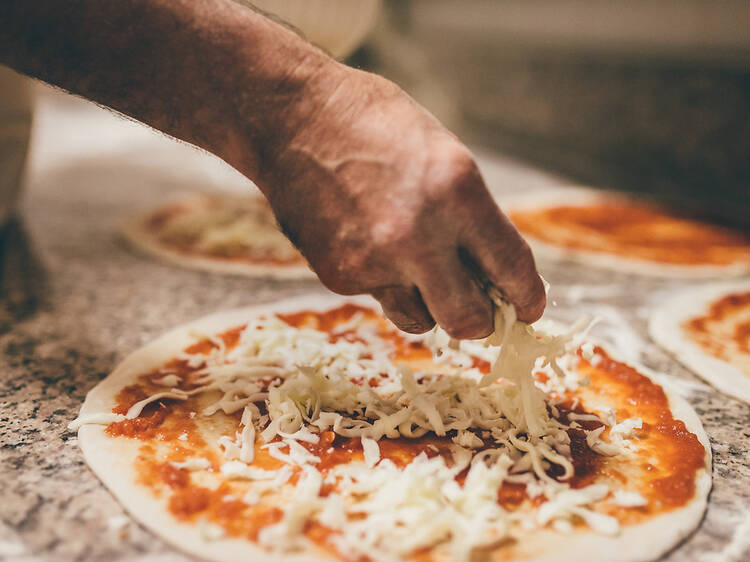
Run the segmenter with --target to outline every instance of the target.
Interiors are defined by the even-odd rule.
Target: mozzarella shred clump
[[[267,202],[259,196],[233,196],[226,194],[219,197],[210,197],[199,199],[184,212],[173,217],[164,224],[158,235],[163,241],[181,246],[187,244],[199,252],[216,255],[240,255],[249,251],[271,255],[278,259],[291,261],[299,258],[299,253],[279,229],[274,216]]]
[[[580,426],[572,415],[564,423],[548,394],[576,389],[575,355],[582,324],[561,335],[552,335],[516,321],[514,307],[496,298],[495,333],[484,342],[454,342],[441,330],[420,336],[404,336],[428,346],[442,372],[417,371],[392,359],[394,345],[364,321],[345,327],[358,337],[332,341],[328,332],[292,327],[275,317],[254,320],[241,332],[238,344],[229,350],[220,342],[198,364],[193,356],[185,355],[199,369],[191,375],[192,390],[173,389],[158,394],[179,398],[213,391],[219,398],[198,415],[243,413],[236,434],[222,436],[217,444],[225,456],[221,472],[226,478],[254,481],[243,501],[252,506],[263,501],[263,494],[276,492],[297,470],[300,474],[291,497],[284,499],[282,520],[261,530],[258,541],[272,551],[290,551],[310,545],[303,532],[307,523],[316,522],[334,531],[329,539],[344,557],[399,560],[420,549],[438,547],[456,560],[469,560],[473,550],[542,526],[560,532],[573,532],[573,524],[582,521],[594,532],[610,535],[620,532],[617,519],[596,511],[591,504],[609,500],[615,491],[600,483],[575,490],[567,482],[574,474],[568,429]],[[641,420],[629,419],[616,424],[615,416],[586,415],[587,421],[599,421],[603,426],[587,433],[587,443],[601,455],[628,454]],[[420,454],[402,468],[381,454],[380,439],[417,438],[430,434],[445,438],[451,454]],[[321,458],[308,449],[319,442],[324,431],[360,441],[365,462],[351,462],[320,470]],[[522,484],[529,498],[544,498],[538,508],[506,510],[497,498],[502,484]],[[256,444],[287,465],[282,470],[269,472],[252,466]],[[640,505],[641,497],[620,490],[618,504]],[[487,375],[472,366],[474,358],[486,359],[493,366]],[[616,431],[617,439],[607,443],[600,437],[606,425]],[[533,371],[543,371],[547,376],[545,383],[535,383]],[[324,483],[329,491],[321,495]]]

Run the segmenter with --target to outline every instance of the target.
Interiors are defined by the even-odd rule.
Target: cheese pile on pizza
[[[298,299],[210,317],[174,331],[131,355],[89,394],[75,423],[87,462],[136,519],[182,549],[210,560],[383,560],[566,559],[651,560],[672,547],[701,521],[710,484],[710,448],[697,416],[683,400],[666,392],[640,369],[619,362],[603,349],[581,341],[581,325],[556,336],[517,322],[509,304],[497,307],[496,332],[487,342],[453,342],[439,330],[417,337],[396,331],[367,299]]]
[[[179,265],[223,273],[290,278],[308,278],[314,276],[301,254],[282,233],[267,201],[260,195],[236,195],[228,193],[188,194],[131,220],[124,225],[122,232],[127,241],[141,251]]]

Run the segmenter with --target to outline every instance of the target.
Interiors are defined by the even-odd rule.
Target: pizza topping
[[[608,486],[597,484],[577,490],[564,490],[551,499],[540,506],[537,518],[538,522],[543,525],[559,518],[568,519],[573,516],[581,517],[593,530],[606,535],[613,535],[619,533],[619,524],[616,518],[602,514],[587,508],[587,504],[605,498],[610,492]]]
[[[741,232],[670,214],[662,209],[623,199],[602,200],[582,205],[563,205],[533,210],[519,210],[510,213],[510,218],[521,232],[553,245],[578,250],[611,254],[653,262],[677,265],[713,265],[750,264],[750,240]]]
[[[190,458],[186,460],[181,462],[170,462],[171,466],[177,469],[184,469],[190,471],[195,471],[206,470],[211,468],[211,463],[208,459],[202,458]]]
[[[620,453],[620,448],[610,443],[604,442],[599,438],[605,429],[604,425],[590,431],[586,432],[586,442],[591,449],[602,455],[609,456],[613,456]]]
[[[279,229],[268,203],[262,197],[234,196],[226,194],[219,196],[206,196],[178,205],[171,205],[149,217],[145,223],[161,242],[182,252],[232,260],[244,260],[256,263],[291,264],[303,264],[304,259]]]
[[[641,507],[648,504],[648,500],[639,493],[637,492],[621,490],[616,490],[613,494],[613,500],[616,505],[620,507]]]
[[[138,417],[146,406],[159,400],[166,398],[184,400],[189,396],[189,394],[178,389],[172,389],[169,391],[156,393],[136,403],[130,407],[125,415],[125,419],[131,420]]]
[[[234,429],[217,440],[219,474],[232,485],[250,485],[244,492],[229,489],[195,492],[195,497],[173,496],[174,515],[186,519],[220,504],[265,514],[267,499],[291,481],[294,490],[271,519],[251,525],[254,540],[275,551],[305,546],[318,528],[324,543],[345,557],[393,560],[438,545],[457,560],[467,560],[475,548],[513,537],[524,529],[546,526],[562,532],[574,532],[582,523],[597,533],[616,534],[620,523],[599,504],[637,507],[648,499],[636,492],[623,495],[622,485],[594,481],[607,457],[627,454],[647,420],[633,417],[618,421],[614,408],[603,409],[598,415],[582,409],[571,397],[576,385],[579,358],[569,352],[580,328],[558,337],[517,325],[511,311],[499,306],[497,336],[487,343],[500,345],[500,350],[474,342],[452,342],[441,332],[402,338],[380,328],[372,310],[340,307],[331,323],[325,313],[302,313],[294,317],[262,318],[230,334],[203,338],[179,359],[192,369],[174,371],[182,382],[165,397],[187,412],[201,398],[199,418],[220,414],[234,421]],[[132,390],[125,411],[149,398]],[[181,457],[174,465],[186,474],[192,458]],[[606,364],[599,349],[590,348],[586,354]],[[149,416],[171,410],[162,406]],[[228,494],[241,500],[223,501]],[[420,368],[428,358],[429,368]]]
[[[70,422],[67,427],[71,431],[78,431],[78,429],[84,425],[108,425],[116,422],[120,422],[126,419],[124,415],[115,413],[95,413],[97,414],[92,414],[81,416]]]
[[[624,449],[631,451],[635,451],[639,448],[632,440],[637,436],[634,430],[643,428],[643,421],[639,418],[628,418],[619,423],[613,423],[609,432],[609,436],[612,443],[617,445],[621,450]]]
[[[181,381],[177,375],[173,374],[167,374],[160,378],[151,380],[153,383],[159,385],[169,387],[175,387],[179,385]]]
[[[205,522],[199,523],[199,528],[200,532],[204,539],[210,541],[214,541],[218,540],[222,538],[226,535],[224,528],[219,525]]]
[[[370,468],[376,465],[380,459],[380,450],[376,440],[363,436],[361,439],[362,446],[364,454],[364,462]]]
[[[242,478],[240,479],[259,480],[273,480],[277,475],[277,471],[266,470],[250,466],[244,462],[236,461],[225,462],[221,467],[221,473],[228,478],[233,479]]]
[[[686,335],[698,344],[710,355],[734,365],[742,373],[750,377],[750,291],[738,291],[724,296],[711,303],[704,314],[689,319],[683,323],[682,328]]]

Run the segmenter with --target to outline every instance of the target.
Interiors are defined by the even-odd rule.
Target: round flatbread
[[[712,284],[679,292],[660,305],[650,317],[649,329],[652,339],[672,354],[684,365],[724,393],[750,403],[750,279],[724,283]]]
[[[519,230],[529,241],[539,257],[551,259],[570,259],[587,264],[623,272],[657,276],[702,278],[744,274],[750,271],[750,239],[741,232],[671,214],[663,209],[620,195],[573,187],[565,189],[542,191],[501,202],[504,210]]]
[[[530,389],[521,378],[484,384],[498,351],[479,342],[452,343],[440,333],[409,337],[391,327],[373,300],[308,297],[213,315],[174,330],[132,354],[89,393],[79,415],[79,441],[88,464],[134,518],[178,548],[209,560],[287,560],[374,559],[467,560],[478,555],[489,560],[564,560],[601,558],[620,561],[652,560],[672,548],[700,523],[710,487],[710,446],[697,415],[684,400],[651,381],[647,370],[619,362],[603,349],[585,345],[558,358],[557,369],[537,365]],[[531,417],[521,406],[527,400],[547,403]],[[521,365],[520,348],[509,348],[504,360]],[[563,339],[544,336],[543,343],[554,349]]]
[[[219,273],[283,279],[311,279],[315,277],[304,258],[279,229],[271,209],[266,200],[259,194],[208,193],[183,195],[135,217],[123,224],[121,231],[124,239],[135,248],[152,256],[176,265]]]

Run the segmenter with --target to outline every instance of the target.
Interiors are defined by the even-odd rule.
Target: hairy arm
[[[173,136],[223,156],[249,142],[251,151],[242,153],[243,166],[257,168],[257,161],[250,163],[247,158],[263,157],[263,152],[282,142],[277,124],[286,107],[301,96],[319,67],[332,64],[329,58],[289,30],[254,11],[227,0],[121,0],[113,3],[99,0],[5,0],[0,6],[0,61],[20,71],[114,109]],[[242,131],[236,130],[242,118]]]
[[[463,256],[468,256],[514,303],[522,320],[538,319],[545,304],[544,292],[529,248],[492,199],[468,150],[431,115],[393,84],[380,77],[340,65],[293,32],[258,13],[229,0],[65,0],[4,0],[0,6],[0,62],[114,109],[173,136],[213,152],[255,181],[270,201],[280,223],[327,286],[338,293],[371,293],[380,301],[387,315],[401,328],[414,333],[428,329],[437,321],[455,337],[482,337],[492,330],[492,304],[477,286]]]

